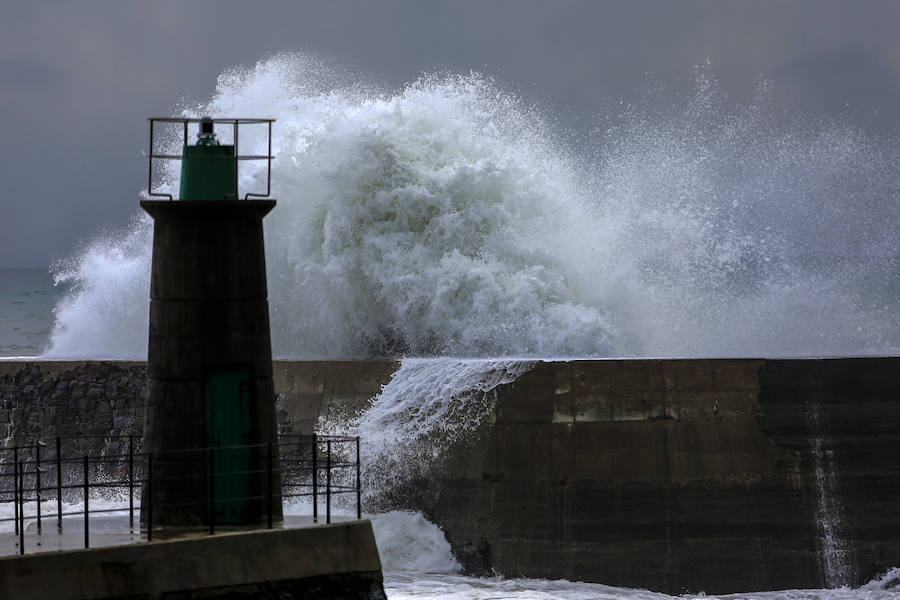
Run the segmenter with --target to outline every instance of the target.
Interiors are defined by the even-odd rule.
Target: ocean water
[[[51,336],[54,326],[54,308],[67,292],[69,287],[65,284],[55,285],[49,269],[0,269],[0,356],[36,356],[42,354],[50,344]]]

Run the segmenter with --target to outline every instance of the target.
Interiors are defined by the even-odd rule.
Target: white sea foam
[[[701,600],[719,599],[724,600],[897,600],[900,596],[900,569],[894,569],[857,588],[844,587],[833,589],[792,589],[775,591],[712,595],[697,593],[674,596],[642,589],[615,587],[602,584],[563,580],[549,580],[518,578],[506,579],[499,576],[482,578],[475,578],[457,574],[438,572],[427,573],[413,570],[389,570],[385,571],[385,587],[388,597],[394,600],[433,598],[456,600],[485,600],[501,598],[512,600]]]
[[[390,572],[402,571],[433,574],[454,574],[460,572],[460,566],[453,555],[450,545],[440,528],[426,520],[420,513],[401,511],[389,511],[371,517],[383,569]]]
[[[895,188],[900,162],[896,144],[878,142],[851,128],[833,123],[780,124],[765,104],[749,108],[733,107],[705,80],[689,103],[660,110],[629,107],[606,121],[586,150],[573,151],[533,109],[481,76],[428,76],[394,93],[371,91],[306,55],[283,55],[222,75],[213,99],[184,113],[275,117],[272,184],[280,204],[265,221],[274,354],[281,357],[362,357],[382,355],[521,356],[688,356],[884,354],[900,350],[900,252],[895,231],[900,215]],[[127,231],[95,241],[56,268],[56,277],[76,285],[60,306],[48,355],[142,357],[146,352],[151,222],[138,216]],[[247,190],[262,186],[263,166],[244,163],[240,182]],[[261,131],[249,130],[241,139],[245,151],[263,150]],[[177,174],[169,173],[161,187],[177,188]]]

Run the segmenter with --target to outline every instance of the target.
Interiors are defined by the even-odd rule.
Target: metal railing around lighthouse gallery
[[[91,442],[104,440],[99,436],[82,436],[78,438],[55,438],[50,443],[40,440],[33,444],[0,449],[0,506],[13,504],[13,517],[0,518],[0,526],[4,529],[11,522],[17,552],[25,555],[26,527],[33,526],[35,535],[40,536],[48,522],[54,524],[59,535],[63,533],[64,517],[81,517],[85,549],[90,547],[91,519],[128,514],[128,531],[152,541],[156,524],[152,523],[154,511],[172,506],[152,505],[152,486],[162,478],[153,474],[154,465],[166,460],[188,460],[194,454],[200,471],[192,478],[205,480],[206,497],[193,504],[202,511],[204,523],[195,527],[215,534],[217,509],[228,503],[253,501],[265,503],[266,527],[271,529],[276,515],[275,503],[294,498],[310,498],[313,523],[319,523],[319,504],[324,496],[326,524],[332,521],[332,497],[340,495],[355,495],[356,519],[362,518],[361,498],[360,437],[289,434],[283,434],[273,443],[223,448],[201,448],[152,454],[140,452],[140,436],[127,435],[127,448],[117,456],[91,455],[62,449],[76,440],[89,447]],[[265,462],[244,470],[217,471],[214,456],[221,451],[259,449],[266,446]],[[218,495],[224,481],[247,477],[262,477],[266,487],[263,495]],[[145,523],[135,523],[135,498],[141,498],[142,486],[148,486]],[[91,508],[91,501],[104,500],[103,508]],[[275,482],[280,482],[280,490],[275,490]],[[45,510],[49,502],[55,510]],[[179,508],[191,508],[182,503]]]

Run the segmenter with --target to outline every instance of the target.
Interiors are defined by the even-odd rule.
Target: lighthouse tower
[[[276,427],[262,219],[275,207],[267,180],[265,193],[243,193],[238,188],[238,163],[245,160],[265,160],[271,174],[271,119],[150,119],[150,196],[160,198],[141,201],[141,206],[154,220],[144,446],[144,477],[153,479],[143,486],[141,522],[156,527],[208,524],[252,524],[281,515],[281,504],[268,501],[267,490],[279,490],[278,469],[271,469],[274,451],[277,465]],[[180,197],[153,192],[153,165],[163,160],[181,160]],[[244,129],[268,127],[268,155],[240,155],[238,140]],[[173,155],[154,153],[154,126],[180,130],[183,136],[182,153]],[[230,144],[219,143],[216,128],[231,136]]]

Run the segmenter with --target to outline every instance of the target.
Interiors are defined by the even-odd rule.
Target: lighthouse
[[[154,220],[152,259],[144,446],[145,458],[141,520],[145,527],[173,527],[206,524],[253,524],[281,516],[281,502],[271,503],[271,490],[279,490],[277,462],[276,428],[263,230],[263,218],[276,206],[270,196],[272,119],[216,119],[205,117],[201,119],[150,119],[149,198],[139,204]],[[163,161],[181,161],[179,197],[154,191],[153,169]],[[253,160],[267,162],[265,189],[249,191],[238,189],[238,165]],[[178,131],[182,138],[181,153],[169,154],[155,152],[154,128]],[[258,144],[260,129],[268,132],[267,154],[242,155],[238,143],[246,129],[253,129]],[[229,139],[227,144],[219,140],[220,129]]]

